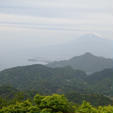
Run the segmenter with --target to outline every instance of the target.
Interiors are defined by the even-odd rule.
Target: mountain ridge
[[[91,54],[93,53],[88,52],[84,54],[79,56],[72,57],[71,59],[60,61],[52,62],[47,64],[48,67],[53,67],[51,68],[60,67],[70,66],[74,69],[77,69],[82,70],[88,73],[92,73],[94,72],[101,71],[106,68],[112,68],[113,66],[113,60],[109,58],[110,59],[106,58],[99,56],[99,57],[95,55]]]
[[[102,71],[93,73],[89,76],[84,72],[79,70],[75,70],[70,67],[55,68],[51,68],[41,65],[37,64],[37,65],[24,66],[12,68],[5,70],[0,72],[0,86],[6,85],[7,86],[11,86],[20,90],[35,90],[43,94],[60,93],[64,93],[68,91],[77,91],[81,93],[98,93],[108,95],[108,96],[111,95],[113,96],[113,83],[113,78],[112,73],[113,75],[113,69],[106,69]],[[99,77],[99,81],[98,79]],[[105,90],[106,89],[108,90]]]

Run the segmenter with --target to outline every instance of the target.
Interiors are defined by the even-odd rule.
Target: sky
[[[59,43],[58,38],[59,37],[66,37],[59,40],[61,42],[65,40],[69,40],[74,37],[75,38],[77,34],[81,35],[85,33],[97,33],[101,35],[103,36],[101,37],[112,39],[113,33],[112,35],[113,21],[112,6],[113,0],[53,0],[4,0],[0,0],[0,33],[2,38],[8,38],[6,37],[14,38],[18,38],[17,34],[22,34],[21,38],[31,37],[33,34],[33,37],[38,37],[39,42],[44,38],[48,43],[53,41],[51,41],[51,37],[55,37],[54,40]]]
[[[113,0],[0,0],[0,50],[1,54],[0,57],[3,58],[3,57],[8,55],[12,57],[12,58],[13,60],[14,55],[12,56],[13,53],[17,52],[18,49],[32,48],[46,46],[51,45],[55,45],[65,43],[81,36],[88,33],[93,34],[97,34],[103,38],[113,40],[113,11],[112,13],[113,8],[112,3],[113,5]]]

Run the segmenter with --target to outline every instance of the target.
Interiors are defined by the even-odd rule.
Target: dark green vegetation
[[[93,55],[90,53],[86,53],[86,54],[79,56],[73,57],[72,59],[61,61],[53,62],[48,64],[47,66],[50,67],[54,68],[57,67],[61,67],[70,66],[74,69],[77,69],[82,70],[88,73],[91,73],[101,71],[107,68],[113,68],[113,60],[111,59],[107,59],[102,57],[98,57],[94,55]]]
[[[11,104],[15,104],[17,100],[18,101],[21,102],[27,99],[31,99],[30,100],[39,92],[31,90],[27,91],[23,90],[25,91],[21,91],[16,89],[12,87],[7,86],[3,86],[1,87],[0,88],[0,105],[1,107],[5,105],[7,106],[7,105]],[[93,94],[89,93],[91,94],[80,93],[76,91],[71,92],[67,91],[69,92],[65,92],[65,96],[71,101],[80,105],[84,100],[90,102],[92,105],[97,106],[102,105],[100,106],[107,105],[111,105],[113,104],[113,100],[112,100],[109,98],[105,96],[96,94]],[[46,93],[45,95],[47,95]]]
[[[5,85],[7,84],[21,90],[28,90],[30,89],[37,90],[41,93],[48,93],[46,94],[55,93],[62,93],[66,90],[70,90],[74,88],[75,89],[83,89],[84,87],[85,86],[80,84],[85,84],[83,79],[87,76],[86,75],[84,72],[78,70],[76,71],[69,67],[61,68],[52,69],[42,65],[32,65],[30,66],[18,67],[10,69],[5,70],[0,72],[0,85]]]
[[[102,105],[100,106],[109,105],[113,105],[113,100],[111,99],[109,98],[111,97],[102,96],[104,95],[94,94],[90,94],[92,93],[86,94],[77,92],[73,91],[74,92],[67,92],[65,95],[69,100],[75,103],[80,104],[85,100],[85,101],[89,102],[94,106],[99,106]]]
[[[20,102],[18,101],[9,105],[3,105],[0,109],[0,113],[113,113],[113,106],[109,105],[110,106],[105,106],[101,107],[103,106],[95,107],[93,106],[89,103],[85,101],[80,105],[73,103],[69,101],[68,100],[64,95],[52,94],[54,95],[48,96],[43,96],[38,94],[31,100],[27,99]]]
[[[84,59],[83,60],[83,56],[81,56],[74,58],[70,61],[74,64],[75,59],[79,59],[75,61],[80,61],[84,60],[83,65],[81,63],[81,69],[85,70],[86,68],[87,72],[79,70],[79,68],[73,68],[73,66],[69,65],[64,65],[65,67],[61,66],[61,67],[57,66],[53,68],[46,66],[37,64],[37,65],[24,66],[7,69],[0,72],[0,113],[113,113],[113,68],[112,70],[111,65],[112,64],[108,63],[113,61],[109,59],[99,58],[88,53],[84,55]],[[93,72],[93,67],[97,70],[95,67],[100,62],[99,66],[103,68],[97,68],[102,71],[95,72],[91,74],[87,73],[88,72]],[[41,95],[36,95],[38,93]],[[110,67],[111,68],[106,68],[106,67]],[[91,63],[86,63],[89,62]],[[52,96],[47,96],[50,95]]]
[[[16,88],[20,90],[36,90],[40,93],[43,94],[62,93],[66,93],[67,91],[71,92],[72,91],[76,91],[82,93],[99,93],[110,96],[113,96],[113,69],[106,69],[103,71],[94,73],[94,74],[88,76],[85,72],[77,70],[72,69],[71,67],[57,68],[51,68],[41,65],[33,65],[29,66],[17,67],[5,70],[0,72],[0,85],[8,85]]]
[[[87,78],[86,80],[89,85],[90,83],[90,87],[94,88],[92,89],[96,91],[94,92],[104,93],[106,95],[110,95],[110,93],[113,97],[113,69],[106,69],[100,72],[97,72],[93,74],[88,77]]]

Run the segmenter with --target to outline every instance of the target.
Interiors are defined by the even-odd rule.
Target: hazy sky
[[[30,52],[29,48],[36,48],[42,46],[55,45],[65,43],[74,39],[81,35],[87,34],[88,33],[92,33],[97,34],[107,39],[113,39],[113,16],[112,12],[113,8],[112,3],[113,5],[113,0],[0,0],[0,64],[6,66],[4,65],[9,65],[12,63],[20,62],[22,55],[27,56],[26,52],[31,54],[29,55],[33,55],[31,50]],[[16,59],[20,59],[19,61]]]
[[[75,38],[79,35],[81,35],[85,33],[97,33],[105,38],[113,39],[112,29],[113,27],[113,23],[112,6],[113,0],[0,0],[0,41],[7,41],[4,39],[15,41],[15,44],[16,43],[22,40],[24,44],[24,41],[31,44],[36,42],[40,45],[51,44],[55,41],[57,45],[57,43],[61,43],[65,41],[72,40],[70,39]]]

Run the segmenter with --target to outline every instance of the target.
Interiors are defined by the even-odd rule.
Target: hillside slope
[[[102,71],[98,72],[95,73],[88,76],[87,75],[85,72],[77,70],[72,69],[71,67],[57,68],[50,68],[43,65],[31,65],[29,66],[17,67],[5,70],[0,72],[0,86],[4,85],[8,85],[16,88],[20,90],[36,90],[40,93],[44,94],[59,93],[64,93],[68,91],[77,91],[81,93],[82,92],[99,93],[107,95],[112,95],[113,97],[113,69],[106,69]]]
[[[82,84],[85,84],[83,79],[87,76],[86,75],[84,72],[77,70],[73,70],[73,69],[69,67],[61,68],[54,68],[56,69],[49,68],[45,66],[41,65],[33,65],[29,66],[17,67],[5,70],[0,72],[0,85],[2,85],[7,84],[12,86],[18,89],[25,90],[34,89],[39,91],[40,92],[45,93],[43,92],[50,93],[56,93],[56,92],[60,93],[66,91],[64,90],[73,89],[84,89],[82,88],[86,86]]]
[[[82,70],[86,72],[91,73],[101,71],[107,68],[113,68],[113,60],[111,59],[109,59],[101,57],[96,56],[90,53],[86,53],[80,56],[76,56],[68,60],[53,62],[52,62],[46,65],[49,67],[53,67],[53,68],[57,67],[61,67],[70,66],[74,69],[77,69]]]
[[[86,78],[87,83],[91,85],[89,86],[93,88],[92,89],[96,91],[96,92],[103,93],[107,95],[109,94],[113,95],[113,69],[107,69],[103,70],[104,71],[94,73]]]

